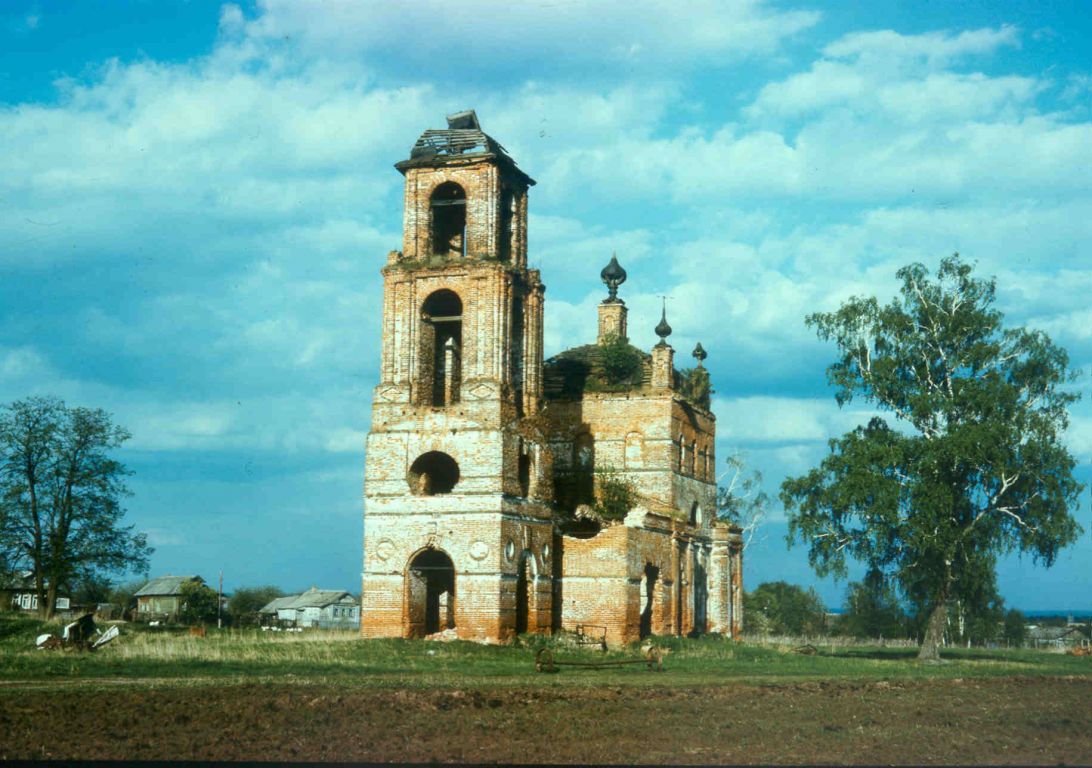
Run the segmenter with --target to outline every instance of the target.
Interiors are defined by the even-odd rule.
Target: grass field
[[[261,759],[550,762],[1088,762],[1092,761],[1092,659],[1031,651],[952,650],[940,666],[917,665],[913,648],[819,646],[817,655],[794,654],[791,649],[715,639],[656,641],[669,650],[663,673],[648,672],[643,665],[597,670],[566,668],[553,675],[534,671],[534,649],[548,642],[559,660],[638,658],[636,647],[600,654],[537,638],[533,644],[493,647],[464,642],[362,641],[350,634],[319,632],[293,634],[210,630],[205,638],[122,625],[122,637],[95,653],[38,651],[32,641],[44,628],[35,620],[0,619],[0,735],[0,758]]]

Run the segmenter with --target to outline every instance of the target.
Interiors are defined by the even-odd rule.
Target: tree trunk
[[[57,585],[55,581],[51,581],[47,588],[46,597],[46,618],[51,620],[54,616],[57,590]]]
[[[35,597],[37,601],[37,610],[39,618],[45,620],[51,617],[47,613],[47,604],[44,582],[41,572],[40,560],[35,562]]]
[[[942,642],[947,623],[947,600],[943,599],[938,599],[929,618],[923,640],[918,657],[918,662],[935,663],[940,661],[939,649]]]

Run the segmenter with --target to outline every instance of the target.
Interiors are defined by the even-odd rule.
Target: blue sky
[[[378,360],[379,268],[401,237],[401,176],[392,168],[425,128],[442,126],[444,114],[469,107],[539,183],[531,197],[530,249],[547,285],[547,353],[594,335],[599,270],[615,249],[631,277],[621,291],[631,310],[631,340],[650,347],[661,294],[668,295],[674,347],[685,354],[699,339],[711,355],[720,457],[741,449],[774,495],[782,478],[813,466],[833,437],[871,415],[864,403],[838,410],[823,374],[834,353],[803,326],[803,316],[858,294],[892,295],[898,266],[959,251],[999,282],[999,304],[1010,323],[1040,327],[1069,350],[1082,394],[1067,437],[1085,483],[1092,479],[1092,308],[1092,25],[1086,3],[694,2],[685,16],[662,0],[499,4],[478,0],[400,4],[279,0],[241,5],[143,0],[99,4],[7,1],[0,13],[0,401],[53,392],[73,404],[104,406],[134,433],[122,456],[135,472],[128,515],[155,543],[152,572],[224,574],[227,588],[257,584],[359,588],[363,448]],[[1092,608],[1092,533],[1087,492],[1077,515],[1087,532],[1049,571],[1013,557],[1002,564],[999,583],[1009,604],[1025,608]],[[813,578],[803,548],[784,549],[784,513],[778,508],[748,553],[746,579],[814,583],[831,606],[840,604],[845,586]]]

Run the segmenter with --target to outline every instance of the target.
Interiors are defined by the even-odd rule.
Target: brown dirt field
[[[1035,677],[945,681],[739,685],[679,689],[618,687],[469,690],[390,690],[308,685],[204,685],[188,687],[57,687],[0,690],[0,759],[105,759],[637,763],[1045,763],[1092,763],[1092,679]]]

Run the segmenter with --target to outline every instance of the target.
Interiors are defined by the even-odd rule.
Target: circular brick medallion
[[[470,545],[469,552],[470,557],[477,561],[481,561],[487,557],[489,553],[489,546],[484,542],[479,540]]]
[[[384,539],[376,544],[375,555],[380,560],[384,561],[388,560],[393,553],[395,548],[394,544],[390,540]]]

